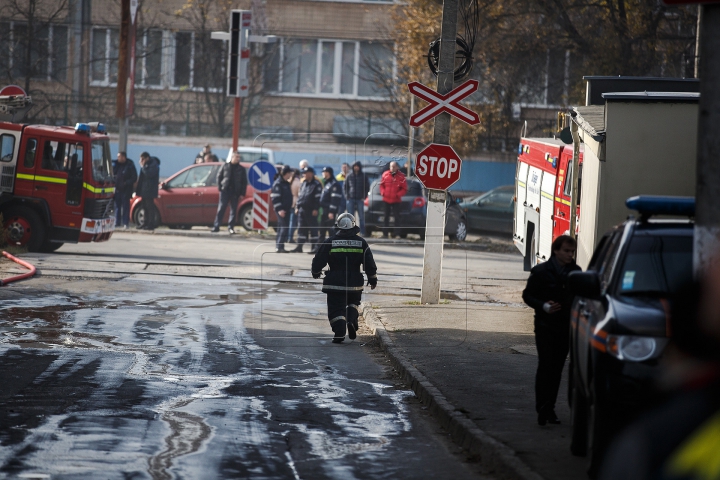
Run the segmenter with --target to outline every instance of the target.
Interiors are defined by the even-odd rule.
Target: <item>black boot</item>
[[[302,245],[297,245],[295,248],[289,251],[291,253],[302,253],[303,249]]]
[[[334,337],[332,341],[334,343],[343,343],[346,331],[346,322],[343,318],[343,320],[339,320],[335,321],[332,325],[332,329],[334,333]]]

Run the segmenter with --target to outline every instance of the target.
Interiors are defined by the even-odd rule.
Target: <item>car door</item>
[[[164,224],[177,225],[202,225],[203,215],[203,182],[213,169],[213,165],[199,165],[188,168],[166,182],[158,195],[158,206],[161,212],[161,219]]]
[[[512,206],[513,196],[512,191],[492,191],[485,195],[480,197],[471,204],[468,208],[467,215],[468,222],[472,229],[487,231],[497,231],[501,232],[505,231],[512,232],[512,214],[513,216]]]

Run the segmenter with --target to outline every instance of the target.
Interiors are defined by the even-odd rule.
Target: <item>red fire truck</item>
[[[74,127],[18,124],[32,105],[31,99],[20,87],[10,86],[0,90],[0,212],[8,241],[11,245],[24,246],[30,251],[53,252],[65,243],[104,241],[109,239],[115,227],[113,208],[114,183],[108,136],[102,123],[79,123]]]
[[[525,266],[527,270],[537,263],[549,259],[552,240],[559,236],[570,232],[570,216],[572,185],[573,146],[551,138],[522,138],[518,150],[518,161],[516,183],[515,222],[513,240],[515,244],[525,256]],[[580,160],[581,165],[583,156],[581,151]]]

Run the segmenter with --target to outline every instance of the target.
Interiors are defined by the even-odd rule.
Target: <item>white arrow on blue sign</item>
[[[261,192],[266,191],[271,189],[274,178],[277,172],[275,165],[266,161],[257,161],[251,165],[248,174],[248,180],[250,184],[256,191]]]

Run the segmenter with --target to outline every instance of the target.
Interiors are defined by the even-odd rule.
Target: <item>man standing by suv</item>
[[[223,165],[218,173],[217,182],[220,193],[219,204],[212,232],[219,232],[219,226],[225,214],[226,209],[230,207],[228,226],[228,233],[235,234],[234,227],[237,212],[237,208],[240,198],[245,196],[248,181],[245,169],[240,163],[240,155],[237,153],[233,153],[231,161]]]
[[[136,189],[137,196],[141,197],[141,202],[139,206],[144,212],[144,220],[143,224],[137,226],[138,229],[149,230],[154,230],[159,222],[159,213],[154,203],[154,199],[158,197],[159,170],[160,160],[156,157],[151,157],[147,151],[140,154],[140,163],[141,167]]]
[[[127,229],[130,221],[130,199],[134,189],[134,185],[137,180],[137,171],[134,162],[126,157],[126,152],[119,152],[117,155],[117,161],[114,166],[113,171],[115,179],[115,193],[114,197],[116,218],[116,226]]]
[[[358,222],[361,236],[365,236],[364,202],[369,190],[369,183],[365,174],[362,170],[362,162],[356,161],[353,165],[352,171],[348,173],[343,185],[343,189],[346,200],[346,211],[352,215],[354,215]]]
[[[405,175],[400,171],[397,162],[393,161],[389,165],[389,170],[383,173],[379,188],[385,206],[384,215],[385,215],[384,222],[383,237],[387,238],[389,235],[389,225],[391,216],[395,218],[393,223],[394,229],[393,236],[400,236],[400,209],[402,198],[406,193],[408,189]]]

